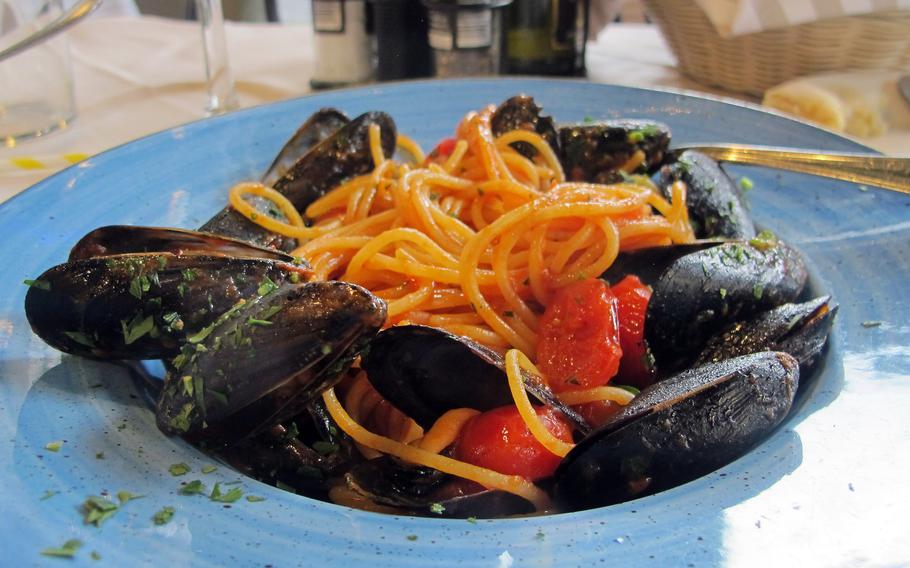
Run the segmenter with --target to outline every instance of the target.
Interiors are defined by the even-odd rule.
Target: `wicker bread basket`
[[[702,83],[737,92],[760,96],[770,87],[796,77],[822,72],[852,69],[910,69],[910,11],[887,12],[858,16],[847,16],[724,39],[716,31],[703,11],[691,0],[644,0],[648,12],[657,23],[676,56],[681,71]]]

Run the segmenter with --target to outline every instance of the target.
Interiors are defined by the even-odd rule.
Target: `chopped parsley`
[[[739,186],[744,192],[748,192],[754,188],[754,183],[749,177],[744,176],[739,179]]]
[[[117,504],[105,498],[97,496],[89,496],[82,505],[82,510],[84,514],[84,523],[94,525],[99,528],[103,522],[114,514],[120,508]]]
[[[720,298],[723,299],[727,296],[727,292],[726,288],[720,288],[719,291]]]
[[[752,290],[753,296],[756,300],[760,300],[763,296],[764,288],[763,286],[759,284],[755,284]]]
[[[247,324],[251,325],[264,326],[269,326],[274,325],[273,322],[263,319],[257,319],[250,316],[247,320]]]
[[[191,425],[191,415],[194,408],[193,402],[187,402],[182,406],[180,411],[177,415],[170,419],[169,425],[174,428],[186,432],[188,431]]]
[[[206,465],[201,468],[201,472],[204,474],[209,474],[217,470],[217,467],[213,465]]]
[[[264,279],[258,288],[257,292],[260,296],[264,296],[273,292],[278,289],[278,285],[267,276],[265,276]]]
[[[430,512],[440,515],[444,513],[445,511],[445,507],[440,503],[432,503],[429,508]]]
[[[264,497],[253,495],[247,495],[245,499],[249,502],[261,502],[266,500],[266,498]]]
[[[125,344],[130,345],[152,331],[155,326],[154,319],[152,315],[143,318],[141,313],[135,316],[128,324],[126,320],[121,320],[121,329]]]
[[[327,456],[338,452],[340,448],[337,444],[320,440],[315,442],[314,442],[312,446],[315,451],[324,456]]]
[[[168,506],[164,506],[162,509],[155,513],[153,517],[153,521],[155,525],[164,525],[168,523],[172,518],[175,512],[174,507]]]
[[[466,520],[468,523],[475,524],[477,523],[477,518],[473,516],[469,517],[467,517]]]
[[[138,299],[142,298],[143,294],[149,291],[151,287],[151,279],[146,275],[139,275],[132,278],[129,287],[129,293]]]
[[[117,497],[121,505],[125,504],[129,501],[140,498],[145,497],[144,495],[140,495],[134,494],[128,491],[122,490],[117,492]]]
[[[44,448],[53,452],[58,452],[62,447],[65,441],[61,440],[58,440],[47,443]]]
[[[184,281],[189,282],[195,280],[197,276],[197,274],[195,270],[191,268],[186,268],[181,271],[181,276]]]
[[[49,291],[51,290],[51,286],[50,282],[44,280],[36,279],[25,279],[22,283],[30,287],[34,287],[42,290]]]
[[[58,492],[60,491],[46,490],[40,499],[41,501],[46,500],[60,493]]]
[[[416,541],[418,540],[418,536],[414,534],[411,534],[406,536],[407,540],[412,541]]]
[[[180,488],[179,493],[183,495],[192,495],[205,493],[206,489],[203,483],[199,480],[194,480],[187,483]]]
[[[100,460],[105,459],[105,455],[104,452],[96,452],[95,457],[95,458]]]
[[[69,539],[61,547],[53,548],[47,548],[41,551],[40,554],[46,556],[66,558],[73,558],[75,554],[83,545],[82,541],[75,539]]]
[[[173,464],[169,467],[169,471],[172,476],[181,476],[191,471],[191,468],[186,464],[181,462]]]
[[[243,493],[241,488],[237,487],[233,488],[226,493],[221,493],[220,484],[216,482],[209,497],[213,501],[225,503],[233,503],[242,497]]]
[[[63,333],[69,338],[77,343],[87,347],[91,348],[95,347],[95,344],[91,337],[86,334],[82,332],[74,331],[64,331]]]

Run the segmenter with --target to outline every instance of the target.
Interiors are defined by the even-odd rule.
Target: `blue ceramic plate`
[[[111,223],[197,227],[226,203],[226,188],[236,181],[258,177],[296,126],[317,108],[333,105],[352,115],[375,108],[391,113],[401,129],[426,146],[449,134],[464,113],[520,92],[531,94],[559,121],[622,117],[651,117],[670,124],[676,142],[739,142],[847,150],[861,149],[854,143],[808,125],[746,107],[687,95],[577,82],[530,79],[403,83],[336,92],[260,107],[166,131],[106,152],[43,182],[0,207],[4,239],[0,276],[0,559],[8,566],[63,562],[38,553],[73,538],[84,541],[72,564],[94,566],[93,551],[108,565],[242,565],[451,566],[690,565],[894,565],[910,563],[907,529],[910,372],[910,200],[907,195],[764,169],[729,168],[755,181],[748,198],[756,220],[801,249],[809,260],[815,290],[831,293],[841,306],[825,362],[806,396],[781,428],[758,449],[717,472],[667,492],[609,508],[547,517],[486,521],[405,518],[366,513],[302,498],[247,479],[220,463],[214,472],[201,473],[210,460],[180,440],[162,436],[156,429],[148,401],[122,368],[109,364],[60,355],[31,334],[23,312],[24,281],[65,260],[70,246],[89,229]],[[228,507],[202,496],[178,495],[181,482],[196,479],[207,484],[237,482],[245,493],[265,497],[260,503],[241,500]],[[89,495],[115,494],[122,489],[145,497],[128,502],[98,528],[83,523],[80,505]],[[171,522],[158,526],[152,516],[165,506],[175,507]],[[193,470],[181,478],[170,475],[169,465],[183,461]],[[53,441],[63,441],[57,453],[45,448]]]

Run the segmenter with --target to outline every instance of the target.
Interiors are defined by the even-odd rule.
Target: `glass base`
[[[44,136],[50,133],[67,127],[74,117],[75,112],[63,112],[44,101],[16,103],[0,108],[0,138],[6,147],[14,147],[25,141]]]

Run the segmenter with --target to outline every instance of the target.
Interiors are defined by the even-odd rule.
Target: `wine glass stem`
[[[205,111],[210,115],[221,114],[237,108],[239,106],[235,89],[233,75],[231,70],[226,45],[221,0],[196,0],[197,16],[201,24],[208,100]]]

